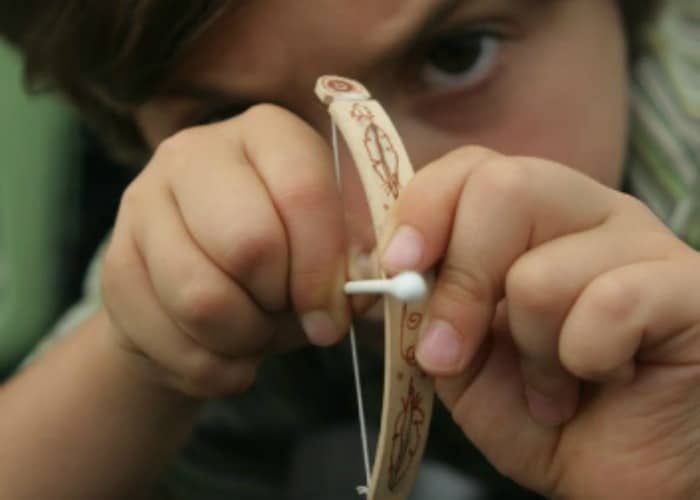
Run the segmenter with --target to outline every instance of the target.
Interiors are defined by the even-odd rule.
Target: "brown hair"
[[[230,2],[225,0],[0,0],[0,33],[19,49],[25,60],[26,83],[31,91],[57,90],[66,95],[89,124],[94,127],[120,157],[132,159],[142,157],[146,150],[143,140],[130,116],[129,109],[145,100],[156,91],[158,85],[176,64],[181,53],[224,12]]]
[[[143,159],[147,149],[128,110],[152,96],[189,46],[232,4],[240,4],[241,0],[42,0],[0,0],[0,33],[19,48],[25,59],[27,84],[32,91],[55,89],[65,94],[91,126],[95,128],[121,158]],[[618,0],[624,17],[632,48],[637,48],[641,30],[663,0]]]
[[[666,2],[666,0],[618,0],[627,33],[630,57],[633,61],[638,55],[640,50],[643,49],[646,41],[644,35],[646,30],[651,22],[656,16]]]

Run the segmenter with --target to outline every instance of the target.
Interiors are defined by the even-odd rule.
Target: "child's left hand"
[[[396,238],[384,253],[384,267],[391,273],[407,268],[426,270],[434,267],[439,271],[430,306],[432,322],[418,346],[417,358],[425,370],[436,377],[437,392],[467,436],[499,470],[525,486],[552,497],[578,499],[619,498],[691,498],[700,491],[700,255],[674,236],[642,203],[566,167],[545,160],[507,157],[479,148],[463,148],[422,169],[403,192],[389,229]]]

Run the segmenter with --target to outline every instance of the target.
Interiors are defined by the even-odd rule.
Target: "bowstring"
[[[366,487],[358,487],[358,493],[362,494],[366,493],[371,481],[371,467],[369,457],[367,433],[361,380],[357,344],[354,324],[351,320],[349,331],[355,385],[359,419],[363,457],[366,479]],[[331,117],[332,144],[334,163],[334,168],[336,180],[339,189],[342,195],[342,184],[337,126]]]

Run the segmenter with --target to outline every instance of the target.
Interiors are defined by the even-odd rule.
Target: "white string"
[[[359,486],[357,489],[359,495],[367,495],[371,479],[371,467],[369,458],[368,443],[363,398],[356,338],[354,325],[351,321],[349,332],[351,346],[352,358],[359,418],[363,456],[367,486]],[[342,194],[342,187],[337,126],[331,117],[332,140],[332,144],[334,160],[334,167],[337,184]]]
[[[367,486],[369,486],[371,479],[370,465],[368,448],[368,444],[362,390],[359,367],[359,362],[358,358],[354,325],[350,325],[350,337],[356,393],[358,404],[358,412],[360,424],[361,438],[363,453],[363,459],[365,468],[366,482]],[[358,493],[362,494],[368,491],[366,487],[358,487]]]

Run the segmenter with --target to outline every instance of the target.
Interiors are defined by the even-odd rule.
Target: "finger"
[[[599,277],[590,284],[576,302],[563,327],[560,343],[561,358],[565,367],[579,377],[594,381],[606,380],[634,369],[634,363],[656,363],[672,365],[697,364],[700,360],[700,271],[700,258],[694,256],[689,258],[639,263],[616,269]]]
[[[221,124],[212,126],[185,131],[164,142],[157,152],[149,168],[157,167],[157,174],[165,178],[163,183],[171,186],[174,199],[188,231],[200,250],[225,273],[247,290],[255,301],[267,310],[280,310],[287,302],[288,247],[284,228],[264,185],[248,163],[235,149],[239,146],[230,138],[231,132]]]
[[[302,314],[302,320],[311,340],[318,344],[330,344],[340,339],[348,322],[347,302],[341,286],[346,274],[345,253],[346,243],[342,204],[333,174],[331,153],[325,141],[309,126],[292,114],[273,106],[258,106],[247,113],[245,130],[241,136],[243,147],[264,183],[284,225],[289,243],[290,267],[290,291],[295,308]],[[274,147],[269,146],[274,137]]]
[[[147,209],[133,223],[133,233],[155,292],[170,318],[176,322],[180,329],[205,348],[227,357],[241,357],[260,354],[272,340],[274,330],[271,322],[243,290],[226,274],[206,257],[189,235],[170,191],[164,185],[162,189],[152,190]]]
[[[399,240],[406,227],[419,235],[422,245],[419,270],[427,269],[443,258],[430,306],[432,321],[419,345],[418,358],[428,372],[445,375],[460,372],[473,356],[490,324],[495,304],[503,297],[506,273],[515,260],[529,249],[559,235],[587,229],[601,223],[611,211],[610,195],[591,180],[562,166],[543,161],[507,158],[480,150],[466,149],[440,160],[419,173],[402,195],[394,224],[399,227],[396,237],[384,255],[385,266],[394,246],[413,244]],[[582,201],[581,190],[587,193],[586,201]]]
[[[520,353],[522,370],[530,401],[543,423],[558,425],[572,416],[576,409],[578,385],[574,377],[562,367],[559,357],[559,335],[566,315],[581,292],[595,277],[617,267],[666,255],[672,240],[664,233],[629,231],[633,223],[627,219],[637,219],[635,212],[626,217],[609,218],[606,223],[591,230],[564,236],[541,245],[529,251],[517,260],[507,274],[506,285],[511,333]]]
[[[463,224],[472,224],[467,229],[481,228],[480,220],[499,208],[501,212],[492,214],[491,219],[499,217],[497,225],[488,232],[498,230],[497,235],[507,235],[522,221],[528,221],[525,228],[532,231],[518,231],[518,235],[525,233],[529,238],[519,246],[529,243],[533,247],[556,236],[589,228],[602,223],[612,212],[611,194],[620,195],[602,186],[580,173],[561,165],[545,160],[504,156],[484,148],[471,146],[455,151],[421,169],[402,192],[385,231],[392,238],[383,238],[383,267],[392,274],[405,270],[427,270],[444,257],[458,219]],[[475,212],[460,214],[457,210],[466,196]],[[507,249],[489,248],[499,256]],[[469,244],[487,246],[476,238]],[[580,195],[582,189],[586,191],[586,197]]]
[[[125,332],[130,342],[134,344],[137,350],[164,370],[166,378],[175,389],[193,397],[202,398],[218,395],[241,393],[254,382],[258,360],[253,358],[228,359],[206,350],[181,331],[175,322],[167,316],[156,298],[141,258],[128,237],[124,237],[121,229],[117,228],[105,258],[103,274],[103,287],[106,299],[105,303],[111,319],[120,331]]]
[[[492,335],[480,348],[478,361],[472,364],[468,370],[454,377],[436,379],[436,391],[465,435],[501,473],[539,491],[545,491],[544,486],[551,477],[552,454],[560,435],[559,429],[554,429],[540,425],[532,419],[523,395],[521,375],[518,369],[516,349],[507,335]]]

